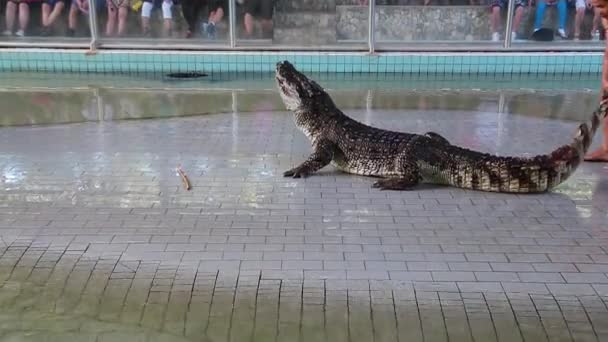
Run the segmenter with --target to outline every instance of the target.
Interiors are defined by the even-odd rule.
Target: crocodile
[[[555,148],[551,153],[528,157],[500,156],[472,150],[451,144],[447,139],[434,131],[421,134],[392,131],[366,125],[351,118],[338,109],[329,94],[316,82],[299,71],[287,60],[276,64],[275,80],[281,97],[286,109],[293,112],[295,124],[311,142],[313,151],[305,161],[291,169],[284,172],[282,176],[297,178],[306,177],[330,164],[342,171],[352,174],[379,178],[371,187],[383,190],[410,190],[423,183],[441,185],[479,191],[513,193],[539,193],[551,190],[568,179],[582,162],[598,126],[608,112],[608,97],[603,98],[589,121],[579,125],[571,143]]]

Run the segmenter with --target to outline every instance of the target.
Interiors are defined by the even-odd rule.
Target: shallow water
[[[0,118],[0,126],[60,124],[77,122],[161,118],[223,113],[267,111],[283,111],[284,107],[278,95],[271,74],[248,74],[241,78],[233,74],[212,75],[202,80],[169,80],[162,75],[148,75],[144,74],[109,76],[105,75],[62,75],[6,73],[0,76],[0,101],[3,105],[3,114]],[[467,79],[462,76],[442,75],[433,76],[415,75],[360,75],[314,74],[311,76],[328,89],[338,107],[344,110],[356,109],[429,110],[488,112],[505,113],[577,121],[587,119],[597,102],[596,75],[584,75],[570,78],[554,75],[537,78],[498,76],[472,76]]]

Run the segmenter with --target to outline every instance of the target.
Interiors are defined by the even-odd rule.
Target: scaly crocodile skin
[[[467,189],[496,192],[521,193],[545,192],[561,184],[573,173],[581,162],[601,121],[608,112],[608,100],[603,100],[589,122],[580,124],[572,142],[556,149],[551,153],[528,158],[497,156],[470,150],[453,145],[437,133],[429,132],[423,135],[398,132],[374,128],[351,119],[338,109],[329,95],[315,82],[296,70],[292,64],[284,60],[276,65],[276,80],[280,94],[287,109],[294,112],[296,124],[311,141],[314,150],[306,161],[283,174],[295,178],[306,177],[331,163],[339,169],[352,174],[383,177],[372,186],[380,189],[403,190],[410,189],[420,183],[442,184]]]

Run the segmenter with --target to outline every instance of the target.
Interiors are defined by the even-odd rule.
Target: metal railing
[[[512,44],[512,35],[513,19],[515,12],[515,0],[509,0],[508,5],[506,22],[503,28],[503,41],[498,43],[477,41],[468,43],[463,41],[449,42],[418,41],[389,44],[385,42],[378,42],[376,38],[377,31],[376,18],[377,14],[375,0],[368,0],[368,7],[367,44],[361,42],[321,46],[289,44],[253,44],[237,39],[236,0],[228,0],[228,40],[215,43],[192,42],[187,40],[181,40],[119,39],[108,39],[100,37],[98,28],[96,0],[87,0],[89,4],[89,14],[90,40],[62,40],[54,41],[50,39],[30,40],[12,40],[0,41],[0,47],[62,48],[83,48],[88,47],[92,50],[103,49],[121,49],[176,50],[225,51],[344,51],[376,53],[375,51],[412,52],[515,52],[532,51],[536,52],[547,51],[577,51],[598,52],[603,51],[603,44],[572,44],[564,43],[554,44],[545,42],[541,44]]]

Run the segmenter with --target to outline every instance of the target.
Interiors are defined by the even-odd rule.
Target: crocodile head
[[[322,87],[312,80],[308,79],[305,75],[296,70],[294,66],[287,61],[283,61],[276,64],[276,81],[282,99],[287,109],[292,111],[305,109],[311,106],[322,97],[328,96],[325,92]]]

